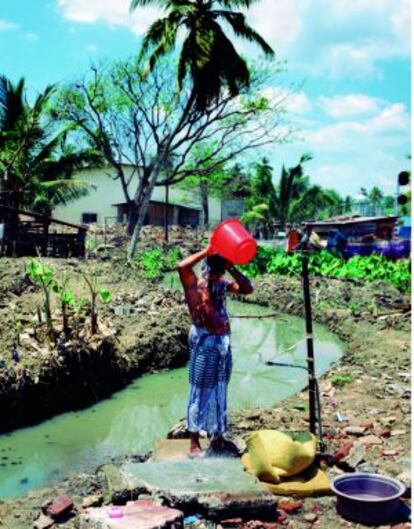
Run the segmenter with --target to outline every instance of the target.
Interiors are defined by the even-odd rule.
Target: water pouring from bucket
[[[236,265],[243,265],[248,263],[255,257],[257,250],[257,243],[241,223],[236,219],[228,219],[217,226],[211,238],[209,254],[219,254],[227,260]]]

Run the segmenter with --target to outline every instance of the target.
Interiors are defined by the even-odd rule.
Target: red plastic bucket
[[[257,250],[257,244],[250,234],[237,219],[229,219],[218,225],[213,234],[211,240],[211,253],[217,253],[234,264],[241,265],[245,264],[252,260],[256,254]]]

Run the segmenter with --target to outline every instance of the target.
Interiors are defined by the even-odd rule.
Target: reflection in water
[[[0,498],[21,494],[29,490],[58,480],[76,469],[98,465],[109,457],[133,452],[142,453],[150,450],[155,440],[164,437],[172,425],[184,417],[188,392],[187,369],[183,368],[168,372],[145,376],[135,381],[122,391],[94,406],[83,411],[63,414],[37,426],[16,431],[11,434],[0,436]],[[298,318],[284,316],[279,319],[236,319],[232,321],[233,339],[234,369],[230,385],[229,404],[230,409],[243,408],[253,406],[270,406],[306,386],[306,372],[296,369],[266,366],[266,360],[277,357],[279,362],[305,364],[306,346],[302,341],[304,337],[304,321]],[[321,373],[340,356],[340,345],[336,337],[320,326],[315,326],[316,372]],[[231,314],[268,314],[268,309],[230,301],[229,308]]]

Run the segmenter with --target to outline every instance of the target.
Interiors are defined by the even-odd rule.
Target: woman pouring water
[[[194,456],[203,455],[198,433],[202,430],[207,432],[211,440],[210,445],[213,449],[221,444],[222,436],[227,429],[227,390],[232,368],[231,334],[229,317],[226,308],[226,292],[243,295],[250,294],[253,290],[251,283],[233,264],[217,254],[210,255],[213,250],[209,247],[191,256],[179,263],[178,269],[193,324],[189,333],[190,361],[189,379],[190,383],[190,393],[187,411],[187,428],[190,433],[190,451]],[[194,271],[194,267],[202,261],[200,278]],[[233,280],[229,281],[224,278],[226,271],[232,276]]]

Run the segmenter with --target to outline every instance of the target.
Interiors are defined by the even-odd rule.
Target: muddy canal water
[[[29,490],[50,484],[63,478],[71,472],[98,465],[111,457],[131,453],[143,453],[149,451],[158,438],[162,438],[177,421],[184,417],[188,390],[187,369],[183,368],[167,372],[144,376],[136,380],[123,390],[94,406],[82,411],[62,414],[37,426],[18,430],[0,437],[0,499],[20,495]],[[272,367],[265,365],[268,359],[277,357],[278,361],[304,365],[306,354],[304,339],[304,320],[285,315],[265,319],[232,318],[234,366],[229,395],[229,409],[239,409],[254,406],[268,407],[306,387],[306,371],[284,367]],[[341,355],[341,342],[322,326],[315,325],[315,349],[317,374],[325,372]],[[269,314],[270,310],[259,306],[229,301],[229,311],[232,316]]]

